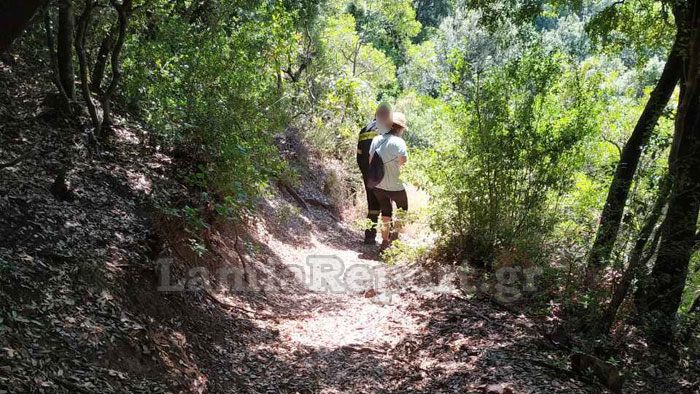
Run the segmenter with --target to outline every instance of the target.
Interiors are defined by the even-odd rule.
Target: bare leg
[[[383,223],[381,231],[382,239],[385,242],[389,242],[390,236],[391,221],[391,217],[383,216],[382,215],[382,219]]]

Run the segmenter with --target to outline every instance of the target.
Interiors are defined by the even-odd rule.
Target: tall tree
[[[56,54],[54,41],[55,41],[54,32],[52,26],[52,21],[51,10],[47,8],[44,13],[44,26],[46,38],[46,43],[49,56],[49,61],[51,66],[52,80],[57,90],[63,106],[68,113],[72,113],[72,110],[70,100],[67,95],[60,80],[58,68],[58,62]]]
[[[639,274],[650,258],[654,251],[655,246],[655,242],[651,242],[646,255],[644,253],[650,238],[662,214],[667,201],[671,186],[670,177],[667,173],[661,181],[656,199],[639,233],[634,246],[630,253],[628,260],[628,264],[614,291],[611,300],[599,321],[601,333],[609,331],[613,324],[619,308],[621,306],[627,295],[632,282]],[[656,235],[662,229],[658,228]]]
[[[107,64],[109,59],[109,55],[113,48],[114,44],[114,37],[116,33],[112,28],[105,36],[102,41],[97,54],[94,67],[93,66],[90,82],[90,90],[98,94],[101,90],[102,82],[104,78]]]
[[[58,4],[59,11],[58,16],[57,56],[59,77],[63,90],[71,101],[75,99],[75,74],[73,60],[73,43],[75,27],[75,21],[72,0],[61,0]]]
[[[356,28],[363,44],[370,43],[393,59],[395,64],[403,63],[407,46],[411,41],[421,30],[421,25],[416,19],[416,12],[409,0],[382,0],[373,2],[361,1],[352,2],[347,10],[356,19]]]
[[[429,28],[437,28],[444,17],[450,14],[453,6],[452,0],[413,0],[413,6],[416,11],[416,20],[421,23],[422,29],[418,36],[417,35],[414,42],[423,42],[428,36]]]
[[[664,109],[667,105],[680,77],[682,64],[679,51],[681,35],[684,29],[679,28],[662,73],[646,104],[644,109],[623,149],[612,180],[601,217],[596,237],[589,255],[586,282],[591,287],[597,279],[601,270],[606,264],[610,257],[617,237],[630,188],[642,154]]]
[[[111,98],[115,93],[120,82],[122,75],[120,60],[121,53],[128,33],[128,25],[133,12],[133,0],[122,0],[120,3],[115,0],[110,0],[110,3],[117,12],[117,36],[116,41],[113,47],[110,59],[111,71],[112,76],[103,93],[100,101],[102,106],[103,114],[101,123],[96,132],[97,137],[101,137],[104,130],[108,128],[112,125],[111,108]]]
[[[669,162],[669,167],[673,182],[669,201],[666,221],[663,227],[658,254],[647,287],[644,291],[648,310],[647,317],[653,318],[651,327],[654,338],[663,342],[668,341],[681,300],[688,272],[688,267],[696,242],[696,232],[698,216],[700,209],[700,110],[700,31],[700,0],[690,0],[685,3],[687,14],[687,28],[683,29],[685,36],[682,53],[684,74],[682,78],[682,87],[676,119],[673,145]]]

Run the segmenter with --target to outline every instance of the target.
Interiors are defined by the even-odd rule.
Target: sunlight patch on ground
[[[152,182],[145,174],[138,172],[127,170],[126,173],[129,184],[132,189],[144,192],[146,194],[150,194],[152,190]]]
[[[346,297],[338,300],[340,304],[338,310],[315,313],[309,318],[281,321],[277,327],[283,340],[292,341],[305,346],[316,348],[329,348],[333,349],[345,346],[371,346],[383,350],[389,350],[407,336],[414,334],[418,326],[416,321],[395,305],[385,305],[374,303],[362,297]]]

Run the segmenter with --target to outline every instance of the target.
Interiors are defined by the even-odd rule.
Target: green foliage
[[[607,56],[588,58],[584,63],[588,69],[597,73],[603,77],[598,89],[597,104],[605,107],[598,120],[601,132],[600,137],[586,142],[584,161],[587,165],[574,173],[575,187],[558,200],[558,206],[566,218],[557,225],[556,238],[583,249],[588,247],[588,243],[595,235],[598,225],[598,220],[616,164],[620,157],[620,152],[642,111],[650,92],[647,88],[639,95],[639,73],[626,67],[622,63],[613,61]],[[626,252],[624,244],[632,242],[654,199],[657,180],[665,172],[668,143],[674,127],[668,118],[664,116],[657,125],[655,136],[645,150],[628,207],[632,214],[627,216],[620,239],[620,252]]]
[[[680,311],[683,313],[690,313],[689,309],[694,301],[700,294],[700,254],[696,253],[691,262],[689,271],[688,282],[684,292]]]
[[[193,174],[193,183],[211,188],[224,195],[232,195],[241,203],[248,202],[265,184],[267,179],[282,169],[276,150],[271,143],[271,135],[282,127],[285,112],[279,109],[276,61],[296,44],[293,26],[295,21],[291,13],[278,4],[270,3],[248,9],[244,12],[236,6],[219,4],[221,14],[236,13],[236,17],[208,20],[202,24],[195,24],[183,15],[172,14],[164,4],[153,8],[156,13],[143,35],[132,36],[124,61],[126,91],[132,104],[141,110],[145,119],[161,132],[166,140],[184,147],[191,161],[199,163],[197,172]]]
[[[421,24],[416,19],[416,12],[412,5],[410,0],[380,0],[370,1],[356,0],[349,4],[348,10],[357,20],[357,29],[365,42],[369,42],[392,58],[395,63],[399,64],[403,61],[405,51],[411,39],[421,31]]]
[[[401,263],[405,263],[419,260],[420,259],[425,256],[428,251],[427,247],[424,245],[413,245],[397,240],[392,243],[391,247],[382,252],[382,258],[385,263],[389,265],[393,265]]]
[[[299,130],[314,154],[335,156],[353,170],[357,130],[369,121],[379,101],[388,101],[407,115],[409,126],[405,136],[411,156],[404,172],[404,180],[427,190],[431,198],[433,227],[455,254],[488,263],[499,260],[546,261],[556,249],[574,263],[589,246],[621,147],[626,141],[660,73],[674,32],[671,2],[651,0],[612,2],[589,1],[381,0],[191,2],[153,1],[141,6],[146,9],[131,22],[134,31],[125,48],[124,69],[125,100],[159,131],[162,141],[182,163],[186,178],[215,213],[235,218],[259,196],[273,176],[295,185],[298,175],[281,160],[271,137],[286,128]],[[622,269],[664,171],[673,127],[673,108],[668,108],[645,152],[637,173],[617,245],[611,278]],[[206,227],[202,208],[192,204],[172,211],[190,225],[193,251],[205,253],[197,233]],[[348,196],[347,180],[331,176],[326,186],[338,205]],[[384,256],[390,262],[422,255],[400,242]],[[691,273],[685,299],[686,309],[699,280]],[[280,210],[280,222],[288,222],[297,212]],[[559,267],[551,267],[550,276],[560,275]],[[101,22],[94,28],[104,30],[108,26]]]
[[[314,44],[318,52],[310,70],[312,77],[297,84],[307,88],[296,87],[299,92],[310,92],[310,94],[297,96],[294,101],[298,108],[308,108],[307,116],[298,121],[312,145],[321,150],[342,158],[352,157],[358,128],[367,122],[377,104],[376,100],[380,92],[388,90],[396,83],[395,67],[391,59],[371,44],[364,43],[355,29],[356,23],[354,17],[347,13],[326,16],[320,24],[319,31]]]
[[[413,2],[416,12],[416,19],[421,23],[423,27],[437,27],[440,23],[452,10],[454,6],[454,0],[414,0]]]
[[[355,20],[351,14],[343,14],[328,19],[322,33],[322,49],[325,55],[325,65],[347,77],[362,77],[361,81],[376,89],[386,87],[395,81],[395,65],[371,44],[367,44],[362,41],[359,34],[355,30]]]
[[[424,148],[455,144],[459,141],[455,136],[455,125],[452,118],[452,107],[440,99],[422,95],[412,90],[407,90],[396,100],[395,109],[402,112],[406,115],[409,127],[403,137],[411,148],[412,153],[420,153]],[[421,179],[415,178],[410,181],[420,185]],[[410,159],[408,166],[412,166],[416,162]]]
[[[430,192],[436,201],[435,226],[446,236],[458,239],[457,244],[472,245],[478,252],[475,258],[487,261],[494,258],[498,250],[541,243],[551,229],[556,216],[550,201],[569,190],[573,182],[570,171],[581,166],[583,141],[598,131],[594,121],[597,110],[594,99],[598,76],[586,74],[586,70],[568,62],[562,56],[533,49],[519,59],[499,68],[466,79],[466,85],[460,88],[466,94],[455,110],[455,121],[460,127],[458,143],[426,151],[420,159],[427,161],[422,167],[424,177],[430,180]],[[470,64],[458,64],[455,83],[461,83],[463,75],[470,73]]]
[[[669,49],[673,40],[674,28],[671,7],[667,2],[654,0],[633,0],[627,1],[615,2],[595,14],[587,24],[586,29],[595,43],[610,51],[619,53],[632,49],[642,61],[651,57],[660,49]]]
[[[400,68],[398,72],[402,87],[406,90],[413,89],[421,94],[436,97],[439,95],[442,82],[446,80],[445,73],[440,67],[435,43],[429,40],[417,45],[410,45],[407,50],[406,55],[406,64]]]
[[[191,238],[187,240],[190,248],[197,256],[201,258],[206,252],[207,250],[205,245],[199,240],[194,238]]]

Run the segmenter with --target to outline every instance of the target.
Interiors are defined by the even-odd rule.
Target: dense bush
[[[594,93],[598,77],[586,75],[586,70],[567,62],[561,55],[544,53],[533,49],[520,59],[510,62],[506,66],[473,76],[464,77],[471,72],[469,64],[459,64],[456,77],[464,96],[455,106],[454,117],[459,129],[456,143],[425,151],[421,171],[431,184],[431,193],[436,200],[435,223],[437,229],[447,235],[454,244],[468,252],[471,258],[490,262],[499,250],[515,248],[532,248],[540,245],[549,233],[558,214],[552,202],[571,188],[573,172],[582,165],[582,141],[598,132],[595,116]]]
[[[232,8],[221,10],[237,14],[230,17],[193,23],[189,17],[158,8],[141,35],[132,36],[124,61],[127,95],[133,104],[165,139],[181,147],[198,166],[190,176],[195,183],[235,197],[233,201],[244,202],[257,193],[270,176],[279,172],[282,164],[270,137],[283,128],[287,113],[278,83],[278,64],[297,44],[293,14],[282,6],[269,3],[246,9]]]

